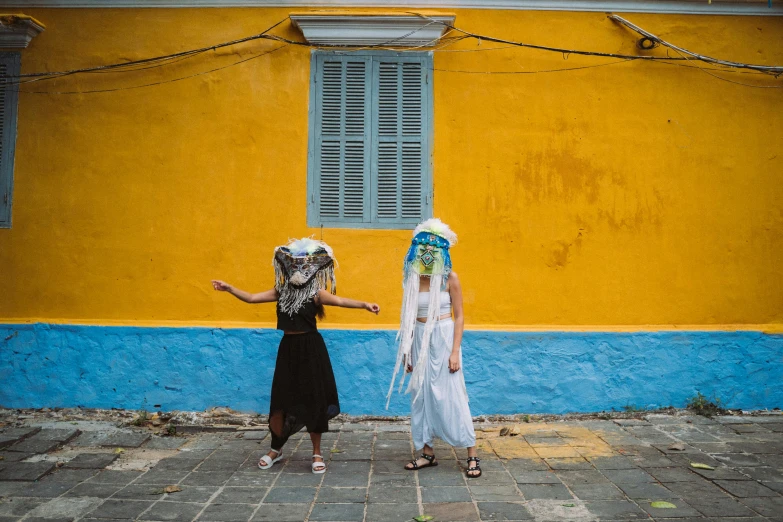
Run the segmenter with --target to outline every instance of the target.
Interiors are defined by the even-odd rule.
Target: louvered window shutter
[[[16,131],[16,123],[18,88],[15,77],[20,73],[20,53],[0,53],[0,228],[11,228],[11,213],[13,174],[14,154]]]
[[[407,228],[431,215],[430,131],[431,127],[431,87],[428,78],[432,57],[427,53],[405,54],[370,51],[341,55],[323,52],[314,54],[311,126],[308,189],[309,194],[308,221],[309,226],[343,226],[359,228]]]
[[[370,186],[370,81],[371,65],[368,58],[339,56],[331,57],[319,56],[317,63],[316,89],[317,103],[315,124],[316,132],[316,143],[314,161],[316,175],[314,191],[311,198],[321,222],[363,223],[369,214]]]
[[[396,59],[380,59],[375,61],[373,79],[376,84],[374,101],[377,108],[373,124],[373,178],[376,182],[375,198],[373,198],[373,221],[416,224],[424,218],[428,194],[425,188],[425,179],[429,161],[426,144],[427,115],[425,109],[425,68],[421,60],[411,61]]]

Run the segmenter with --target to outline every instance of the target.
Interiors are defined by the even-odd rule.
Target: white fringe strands
[[[327,290],[331,288],[331,293],[336,295],[336,283],[334,269],[334,264],[317,272],[315,276],[306,284],[298,287],[294,285],[292,281],[286,281],[286,276],[284,271],[280,267],[277,262],[275,265],[275,273],[276,279],[275,288],[279,294],[278,302],[282,311],[292,316],[301,309],[307,301],[313,298],[320,289]],[[295,279],[299,272],[291,279]]]
[[[313,298],[320,289],[329,290],[336,295],[335,260],[331,249],[325,243],[306,238],[292,242],[286,247],[277,247],[273,264],[275,272],[275,287],[279,295],[278,302],[281,310],[291,316],[298,312],[307,301]]]
[[[401,366],[404,373],[400,379],[398,392],[402,392],[405,380],[405,365],[412,364],[411,354],[415,332],[417,318],[420,275],[411,269],[407,274],[404,282],[403,303],[401,313],[401,325],[396,339],[399,343],[394,372],[387,395],[386,408],[388,410],[394,386]],[[412,374],[404,393],[413,393],[413,401],[417,399],[423,382],[425,369],[429,354],[430,340],[436,324],[439,319],[442,289],[445,284],[445,279],[443,275],[431,275],[430,280],[430,287],[427,319],[417,359],[418,364],[414,365]],[[453,342],[453,339],[446,339],[447,342]]]

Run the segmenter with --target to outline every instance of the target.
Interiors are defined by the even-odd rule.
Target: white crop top
[[[417,318],[426,318],[428,315],[430,292],[427,291],[418,293],[418,307]],[[451,312],[451,303],[450,294],[445,291],[441,291],[440,316],[452,313]]]

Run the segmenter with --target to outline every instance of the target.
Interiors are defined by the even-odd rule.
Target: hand
[[[219,291],[230,291],[231,287],[231,285],[219,280],[211,280],[214,290]]]
[[[377,315],[379,314],[380,308],[378,304],[374,303],[365,303],[364,306],[367,311],[374,313]]]
[[[460,370],[459,355],[455,353],[452,353],[449,358],[449,369],[451,373],[452,373],[456,372]]]
[[[405,365],[405,369],[406,373],[412,373],[413,369],[413,367],[409,360],[407,356],[405,356],[403,362],[404,367]]]

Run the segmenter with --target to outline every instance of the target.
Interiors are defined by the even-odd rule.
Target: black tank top
[[[277,306],[277,329],[286,331],[307,332],[313,332],[317,331],[317,325],[316,316],[318,308],[312,299],[305,303],[299,311],[292,316],[282,311],[279,304]]]

